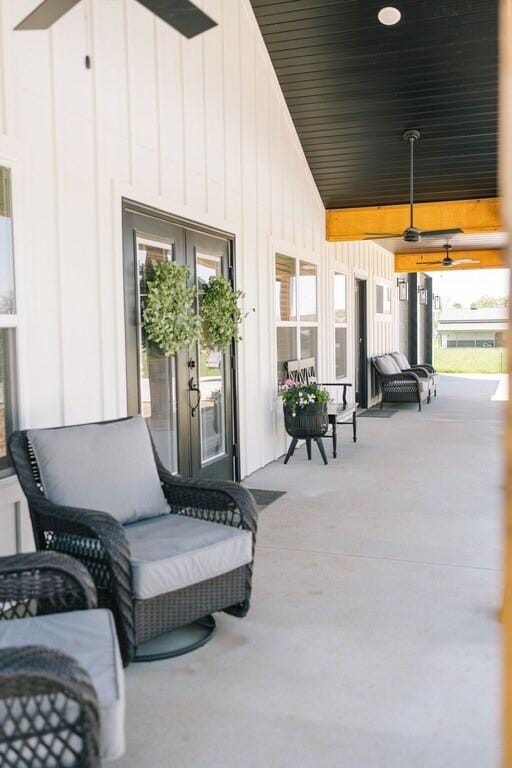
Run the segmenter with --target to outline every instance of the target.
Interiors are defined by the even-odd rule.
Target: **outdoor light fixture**
[[[386,26],[391,26],[395,25],[400,21],[401,17],[401,12],[395,7],[391,6],[387,6],[380,9],[378,13],[378,19],[380,23]]]
[[[426,288],[422,286],[418,286],[419,302],[422,306],[427,304],[427,290]]]
[[[441,308],[441,296],[439,295],[435,295],[434,298],[434,307],[436,310],[440,310]]]
[[[397,278],[397,284],[399,291],[398,290],[399,296],[399,301],[408,301],[408,284],[407,279],[403,278]]]

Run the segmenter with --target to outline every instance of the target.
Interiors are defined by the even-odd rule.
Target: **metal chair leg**
[[[298,441],[298,439],[297,438],[293,438],[288,449],[284,462],[286,465],[293,454]]]
[[[308,460],[311,460],[311,439],[306,439],[306,443],[307,453]]]
[[[322,438],[314,438],[319,450],[324,463],[327,466],[328,462]]]
[[[353,442],[356,443],[357,441],[357,416],[356,411],[354,411],[352,419],[353,423]]]

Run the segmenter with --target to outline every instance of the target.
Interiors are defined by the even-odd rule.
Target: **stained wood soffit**
[[[433,264],[427,263],[432,261],[441,260],[446,254],[442,251],[440,252],[416,252],[395,254],[395,273],[427,272],[447,270],[447,268],[440,264]],[[506,264],[504,251],[496,249],[491,249],[487,250],[459,250],[455,251],[451,254],[454,259],[476,259],[480,263],[472,264],[463,264],[455,266],[449,268],[449,271],[457,270],[505,268]]]
[[[503,227],[500,209],[500,202],[498,198],[481,199],[426,203],[416,203],[414,209],[414,225],[425,230],[458,227],[469,233],[501,231]],[[409,208],[408,204],[355,208],[333,209],[326,211],[326,238],[329,242],[363,240],[370,233],[380,232],[385,233],[402,232],[409,224]]]

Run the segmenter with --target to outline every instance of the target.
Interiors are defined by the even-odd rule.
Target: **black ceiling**
[[[423,137],[415,148],[415,197],[420,202],[497,196],[497,0],[402,0],[375,2],[371,0],[251,0],[292,116],[321,195],[327,208],[403,203],[408,197],[408,149],[401,139],[404,129],[419,128]],[[392,4],[402,12],[402,20],[394,27],[384,27],[376,20],[379,8]]]

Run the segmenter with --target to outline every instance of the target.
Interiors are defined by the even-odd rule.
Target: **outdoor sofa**
[[[96,609],[97,597],[93,582],[86,568],[77,561],[63,554],[45,552],[24,554],[0,558],[0,765],[5,768],[97,768],[103,760],[118,759],[124,752],[124,712],[125,708],[124,675],[112,614],[108,610]]]
[[[13,433],[9,442],[9,451],[27,500],[37,549],[65,552],[79,559],[90,571],[98,593],[99,605],[113,610],[124,664],[128,664],[142,644],[192,622],[200,621],[214,612],[222,611],[238,617],[244,617],[249,610],[257,520],[254,499],[246,489],[233,482],[195,481],[170,474],[163,466],[154,448],[144,418],[137,416],[113,421],[50,429],[39,429]]]
[[[402,371],[391,353],[372,357],[371,361],[376,373],[381,392],[381,409],[385,402],[411,402],[418,403],[418,408],[421,412],[423,402],[430,403],[433,386],[430,376],[426,370],[410,370]]]

